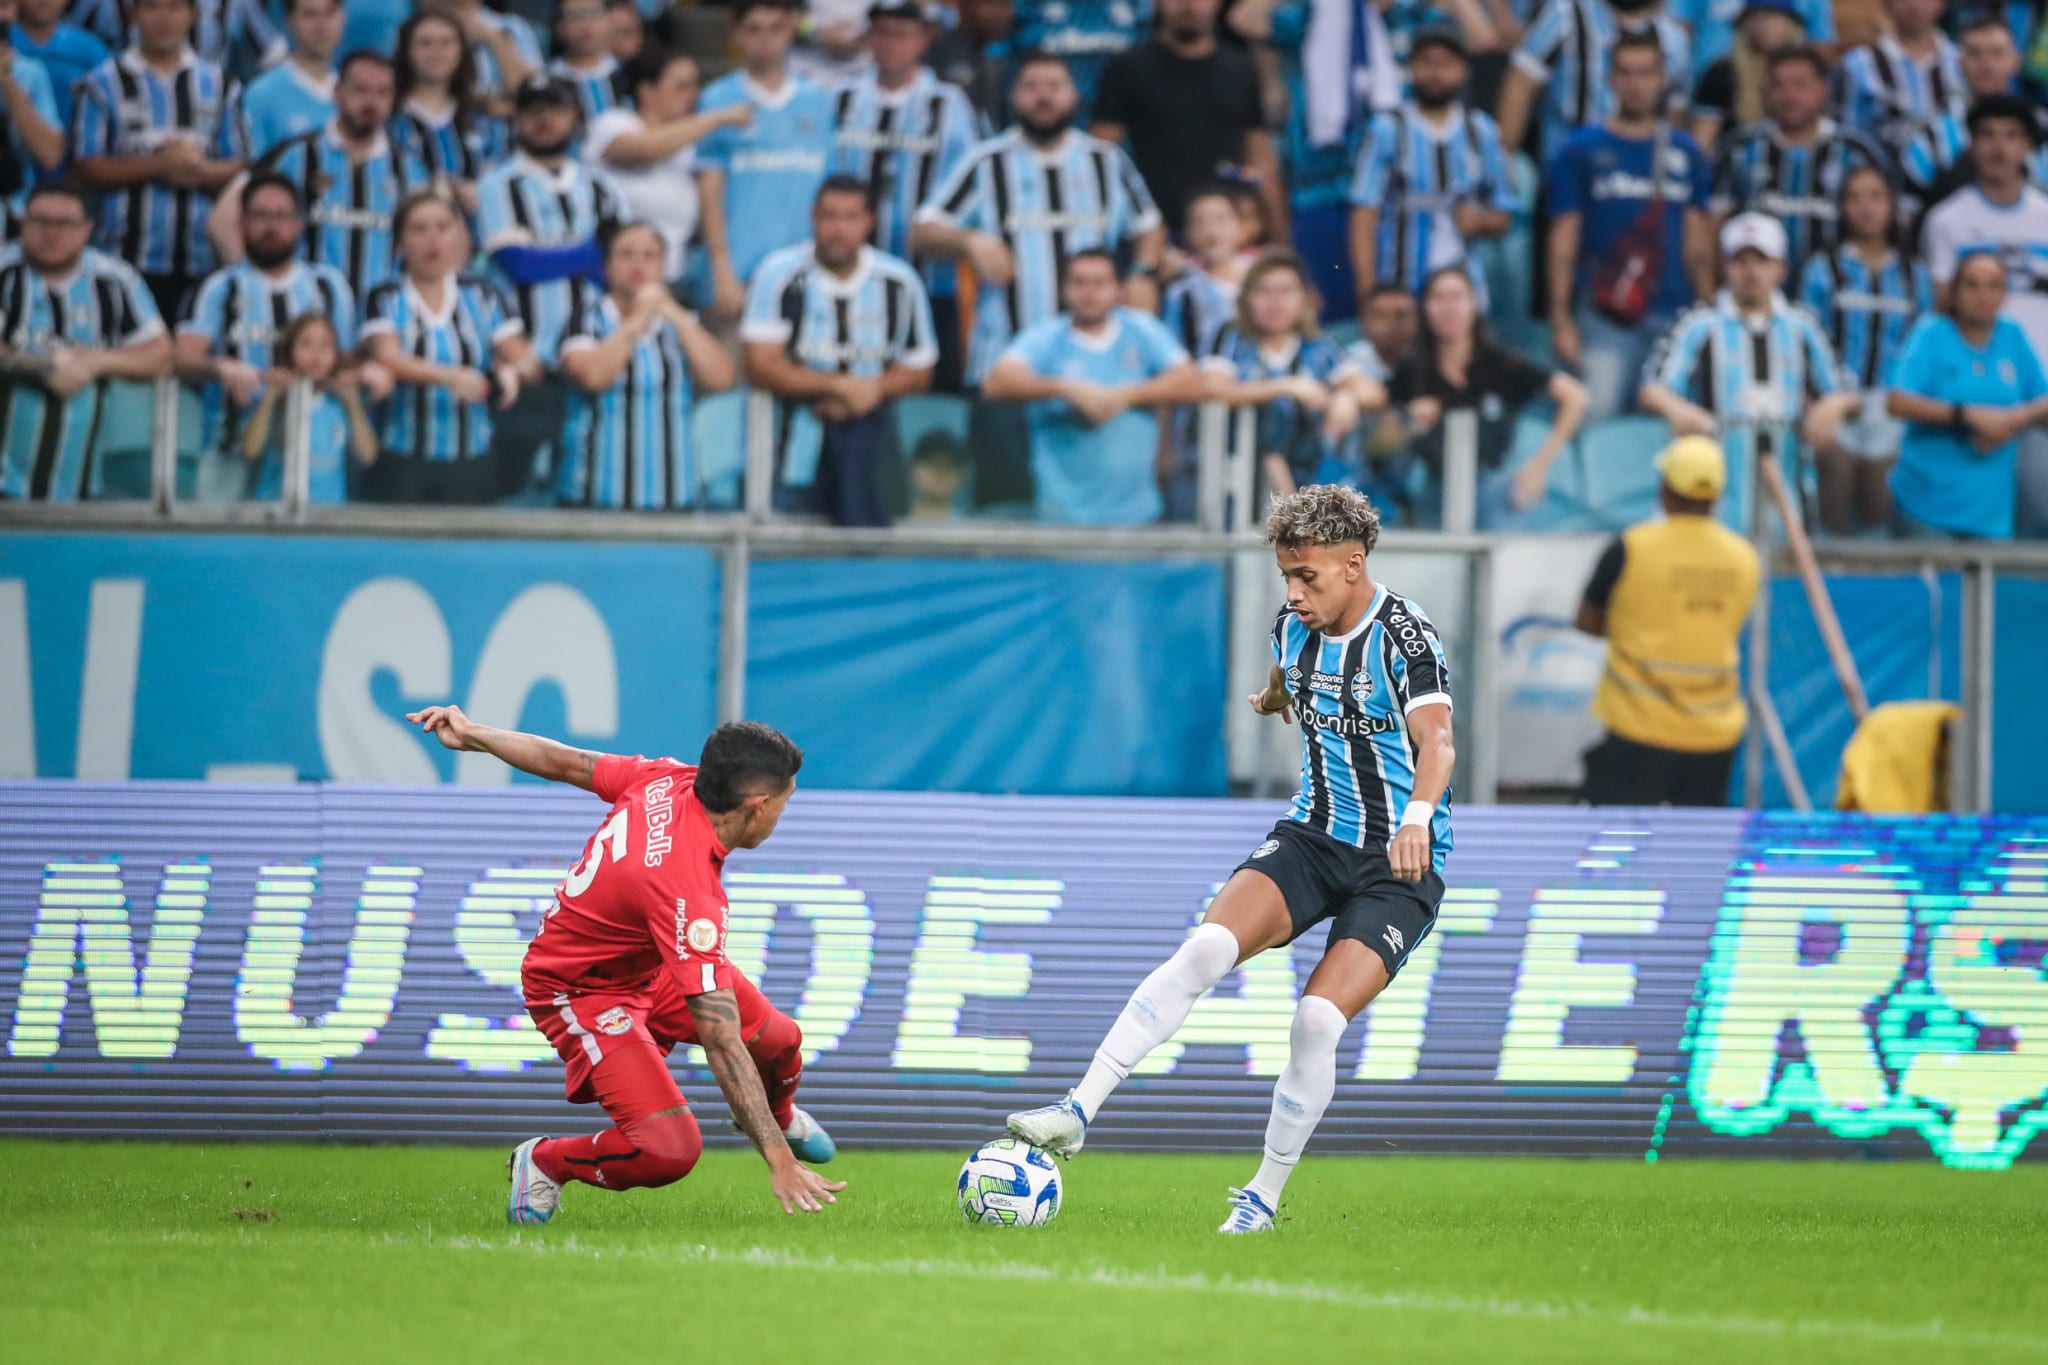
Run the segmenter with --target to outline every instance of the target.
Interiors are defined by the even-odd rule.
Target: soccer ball
[[[971,1155],[963,1167],[958,1181],[958,1201],[964,1217],[971,1223],[998,1226],[1040,1226],[1050,1221],[1058,1212],[1062,1196],[1062,1175],[1049,1154],[1014,1137],[1006,1137],[990,1142]]]

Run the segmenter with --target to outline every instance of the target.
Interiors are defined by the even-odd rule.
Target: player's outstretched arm
[[[797,1162],[772,1115],[759,1072],[741,1037],[736,994],[729,988],[688,997],[688,1006],[710,1066],[739,1126],[752,1140],[770,1168],[773,1192],[787,1213],[820,1211],[846,1183],[830,1181]]]
[[[433,706],[407,715],[407,719],[439,738],[444,747],[458,751],[490,753],[516,769],[542,778],[593,790],[596,763],[604,756],[593,751],[582,750],[539,736],[480,725],[469,719],[458,706]]]

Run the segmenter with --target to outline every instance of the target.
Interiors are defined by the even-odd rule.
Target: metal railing
[[[1264,681],[1276,584],[1253,504],[1259,476],[1252,411],[1208,404],[1199,411],[1198,524],[1112,528],[1009,521],[907,522],[888,529],[838,528],[773,514],[772,399],[751,394],[742,510],[686,514],[569,509],[312,504],[308,496],[311,387],[299,382],[287,399],[283,495],[275,502],[200,503],[177,498],[179,406],[194,397],[169,378],[156,384],[150,495],[146,500],[61,505],[0,502],[0,529],[100,529],[416,537],[679,542],[714,547],[722,564],[717,698],[721,719],[745,714],[749,567],[756,557],[863,556],[956,557],[1032,556],[1056,559],[1208,558],[1225,564],[1228,576],[1226,739],[1231,777],[1238,786],[1262,791],[1293,780],[1297,756],[1275,727],[1256,725],[1240,699]],[[1464,693],[1478,699],[1460,736],[1458,789],[1470,799],[1488,803],[1498,796],[1500,736],[1486,718],[1497,711],[1499,632],[1492,601],[1493,555],[1508,536],[1473,532],[1478,471],[1476,414],[1445,414],[1444,531],[1387,531],[1375,556],[1378,563],[1411,567],[1452,559],[1460,566],[1452,601],[1426,604],[1461,623],[1451,635]],[[1992,715],[1996,583],[2001,573],[2048,578],[2048,544],[1819,542],[1822,565],[1834,571],[1963,575],[1961,778],[1952,790],[1958,809],[1989,810],[1993,764]],[[1747,805],[1760,804],[1768,737],[1760,724],[1749,735]],[[1753,687],[1769,675],[1768,610],[1760,597],[1749,664]]]

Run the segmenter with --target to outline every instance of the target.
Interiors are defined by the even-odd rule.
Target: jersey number
[[[572,898],[581,895],[589,888],[604,860],[604,855],[608,844],[611,860],[617,862],[625,858],[627,841],[627,811],[622,809],[613,814],[599,831],[582,861],[570,870],[563,884],[568,896]]]

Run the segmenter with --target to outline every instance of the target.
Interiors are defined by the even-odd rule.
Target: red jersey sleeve
[[[677,896],[670,905],[655,908],[653,928],[655,940],[663,945],[663,959],[685,997],[733,988],[735,974],[726,952],[727,909],[722,895],[706,894],[700,897]]]
[[[685,775],[694,773],[694,767],[678,764],[672,759],[648,759],[644,757],[607,754],[600,757],[594,768],[592,788],[595,794],[609,804],[616,804],[624,793],[664,772]]]

